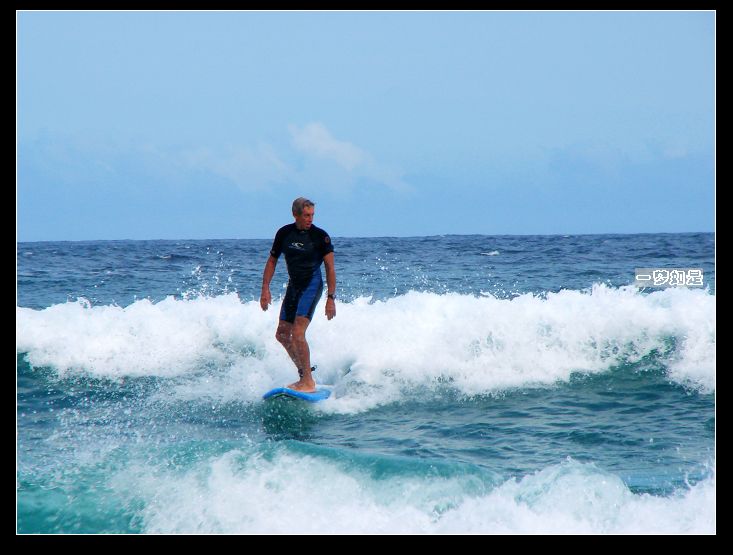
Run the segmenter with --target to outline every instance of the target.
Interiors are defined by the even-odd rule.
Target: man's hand
[[[272,301],[269,285],[275,272],[277,262],[277,258],[270,254],[265,266],[263,274],[262,287],[261,291],[260,304],[263,311],[267,310]]]
[[[331,292],[331,294],[335,294],[336,290],[336,275],[334,257],[334,253],[330,252],[323,257],[323,260],[326,270],[327,292]],[[325,310],[326,315],[329,321],[336,316],[335,302],[333,298],[327,298]]]
[[[260,301],[260,305],[263,311],[267,311],[269,306],[271,303],[271,294],[269,288],[263,288],[261,294]]]

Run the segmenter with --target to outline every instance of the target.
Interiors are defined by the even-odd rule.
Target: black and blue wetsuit
[[[323,288],[323,280],[321,270],[321,266],[324,256],[334,251],[330,238],[325,231],[313,225],[307,230],[299,230],[294,223],[281,227],[276,234],[270,254],[276,259],[284,252],[289,277],[289,281],[280,314],[280,319],[294,324],[296,316],[303,316],[311,320],[317,304],[320,299]]]

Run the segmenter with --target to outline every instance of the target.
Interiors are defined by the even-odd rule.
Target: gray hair
[[[301,215],[305,207],[311,207],[315,206],[312,201],[303,197],[299,197],[293,201],[292,207],[292,211],[293,215],[297,215],[297,216]]]

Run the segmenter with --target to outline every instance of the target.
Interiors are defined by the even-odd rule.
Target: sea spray
[[[428,386],[448,381],[465,394],[478,394],[531,385],[546,385],[569,380],[573,373],[604,373],[619,365],[651,358],[669,366],[669,379],[706,391],[715,390],[715,297],[701,290],[666,290],[642,295],[634,287],[612,288],[598,284],[588,291],[563,290],[543,296],[528,294],[509,299],[481,296],[413,292],[381,302],[363,298],[339,305],[339,320],[315,319],[308,332],[312,355],[319,366],[318,378],[345,391],[347,384],[379,387],[386,399],[405,384]],[[266,387],[264,376],[271,376],[273,386],[292,377],[291,363],[275,339],[276,311],[262,312],[257,301],[242,302],[235,293],[186,300],[170,297],[156,303],[143,299],[126,306],[92,306],[83,302],[70,302],[40,310],[18,308],[18,351],[24,353],[32,367],[50,367],[60,374],[80,372],[99,377],[159,376],[163,377],[194,376],[207,368],[216,368],[208,377],[227,382],[227,377],[246,380],[247,373],[259,377],[251,386]],[[256,398],[255,390],[244,394]]]

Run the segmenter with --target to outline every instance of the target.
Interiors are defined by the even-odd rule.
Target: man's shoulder
[[[310,229],[311,234],[315,235],[319,237],[327,237],[329,236],[327,232],[323,229],[313,224]]]
[[[276,233],[271,251],[271,255],[277,258],[282,250],[282,246],[291,230],[294,224],[287,224],[279,229]]]
[[[276,236],[281,236],[286,234],[293,230],[294,227],[295,229],[295,225],[294,223],[290,223],[285,225],[278,229],[277,233],[276,231]]]
[[[329,235],[326,231],[313,225],[312,225],[310,229],[311,234],[311,238],[316,241],[316,244],[319,245],[319,249],[325,254],[329,252],[333,252],[334,248]]]

